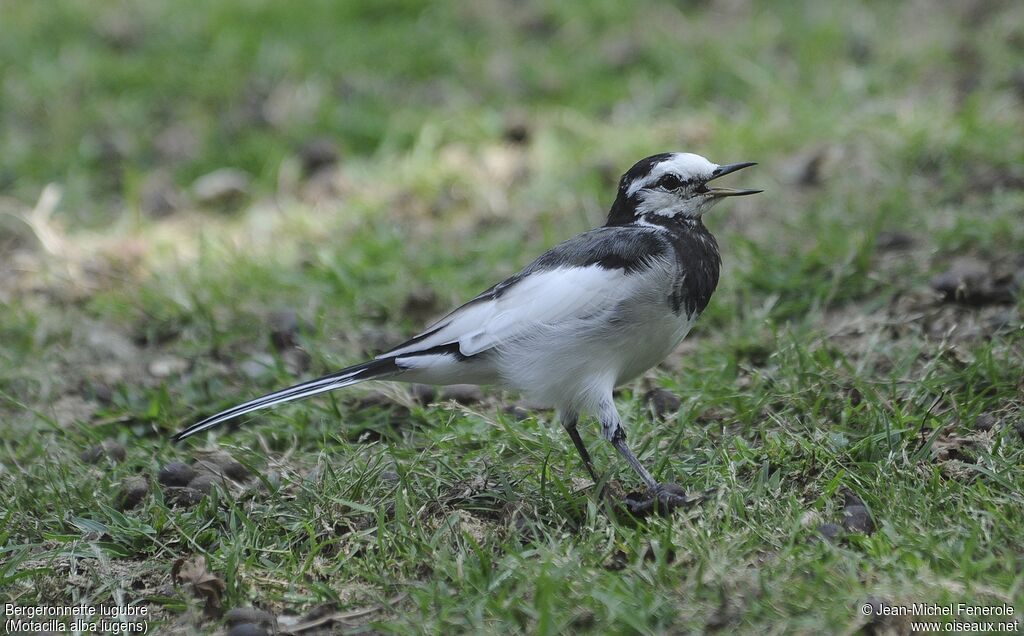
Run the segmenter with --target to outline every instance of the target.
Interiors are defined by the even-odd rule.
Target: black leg
[[[654,489],[658,487],[658,483],[644,466],[640,462],[626,444],[625,440],[626,438],[624,430],[620,427],[611,441],[616,450],[625,458],[627,462],[639,475],[649,489]]]
[[[631,467],[640,477],[649,489],[653,489],[659,486],[657,482],[626,444],[626,433],[622,425],[611,395],[600,404],[598,415],[604,437],[610,442]]]
[[[578,417],[574,414],[562,414],[561,418],[563,427],[568,433],[584,464],[586,469],[595,483],[599,481],[590,456],[578,432],[577,425]]]
[[[667,513],[674,509],[694,504],[702,498],[687,497],[684,490],[677,485],[668,483],[662,484],[657,482],[626,444],[626,435],[610,395],[602,404],[598,415],[602,426],[603,434],[641,478],[647,487],[647,492],[627,495],[625,503],[630,512],[639,516],[645,516],[653,512]]]

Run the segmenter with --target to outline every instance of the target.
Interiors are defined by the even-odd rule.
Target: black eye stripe
[[[706,192],[706,185],[703,180],[695,177],[690,179],[684,180],[677,175],[669,173],[664,175],[657,180],[654,185],[649,187],[656,187],[668,190],[677,190],[684,187],[691,187],[696,185],[695,192]]]

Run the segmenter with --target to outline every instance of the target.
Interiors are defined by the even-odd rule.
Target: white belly
[[[634,379],[663,361],[679,344],[692,328],[695,318],[673,315],[669,318],[664,316],[660,319],[653,319],[640,325],[628,340],[619,355],[622,362],[616,382],[616,386]]]
[[[507,387],[525,392],[534,403],[580,412],[594,412],[599,401],[607,396],[614,387],[634,379],[666,358],[687,334],[696,318],[672,313],[661,294],[656,301],[633,303],[617,313],[613,322],[602,318],[570,325],[565,324],[538,329],[531,337],[503,349],[497,357],[499,373]]]

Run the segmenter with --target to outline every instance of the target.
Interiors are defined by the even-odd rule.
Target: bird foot
[[[644,492],[635,492],[625,495],[625,502],[627,510],[636,517],[645,517],[653,513],[666,515],[679,508],[689,507],[704,500],[707,494],[689,495],[678,485],[669,483],[663,483]]]

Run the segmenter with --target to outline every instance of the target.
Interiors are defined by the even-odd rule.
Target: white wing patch
[[[622,269],[607,269],[595,265],[586,267],[572,267],[532,273],[513,285],[497,298],[481,302],[471,302],[446,317],[434,333],[414,343],[388,352],[385,356],[399,356],[425,350],[436,346],[458,342],[461,354],[470,356],[531,334],[533,330],[540,327],[583,319],[612,308],[627,295],[626,287],[627,275]]]

